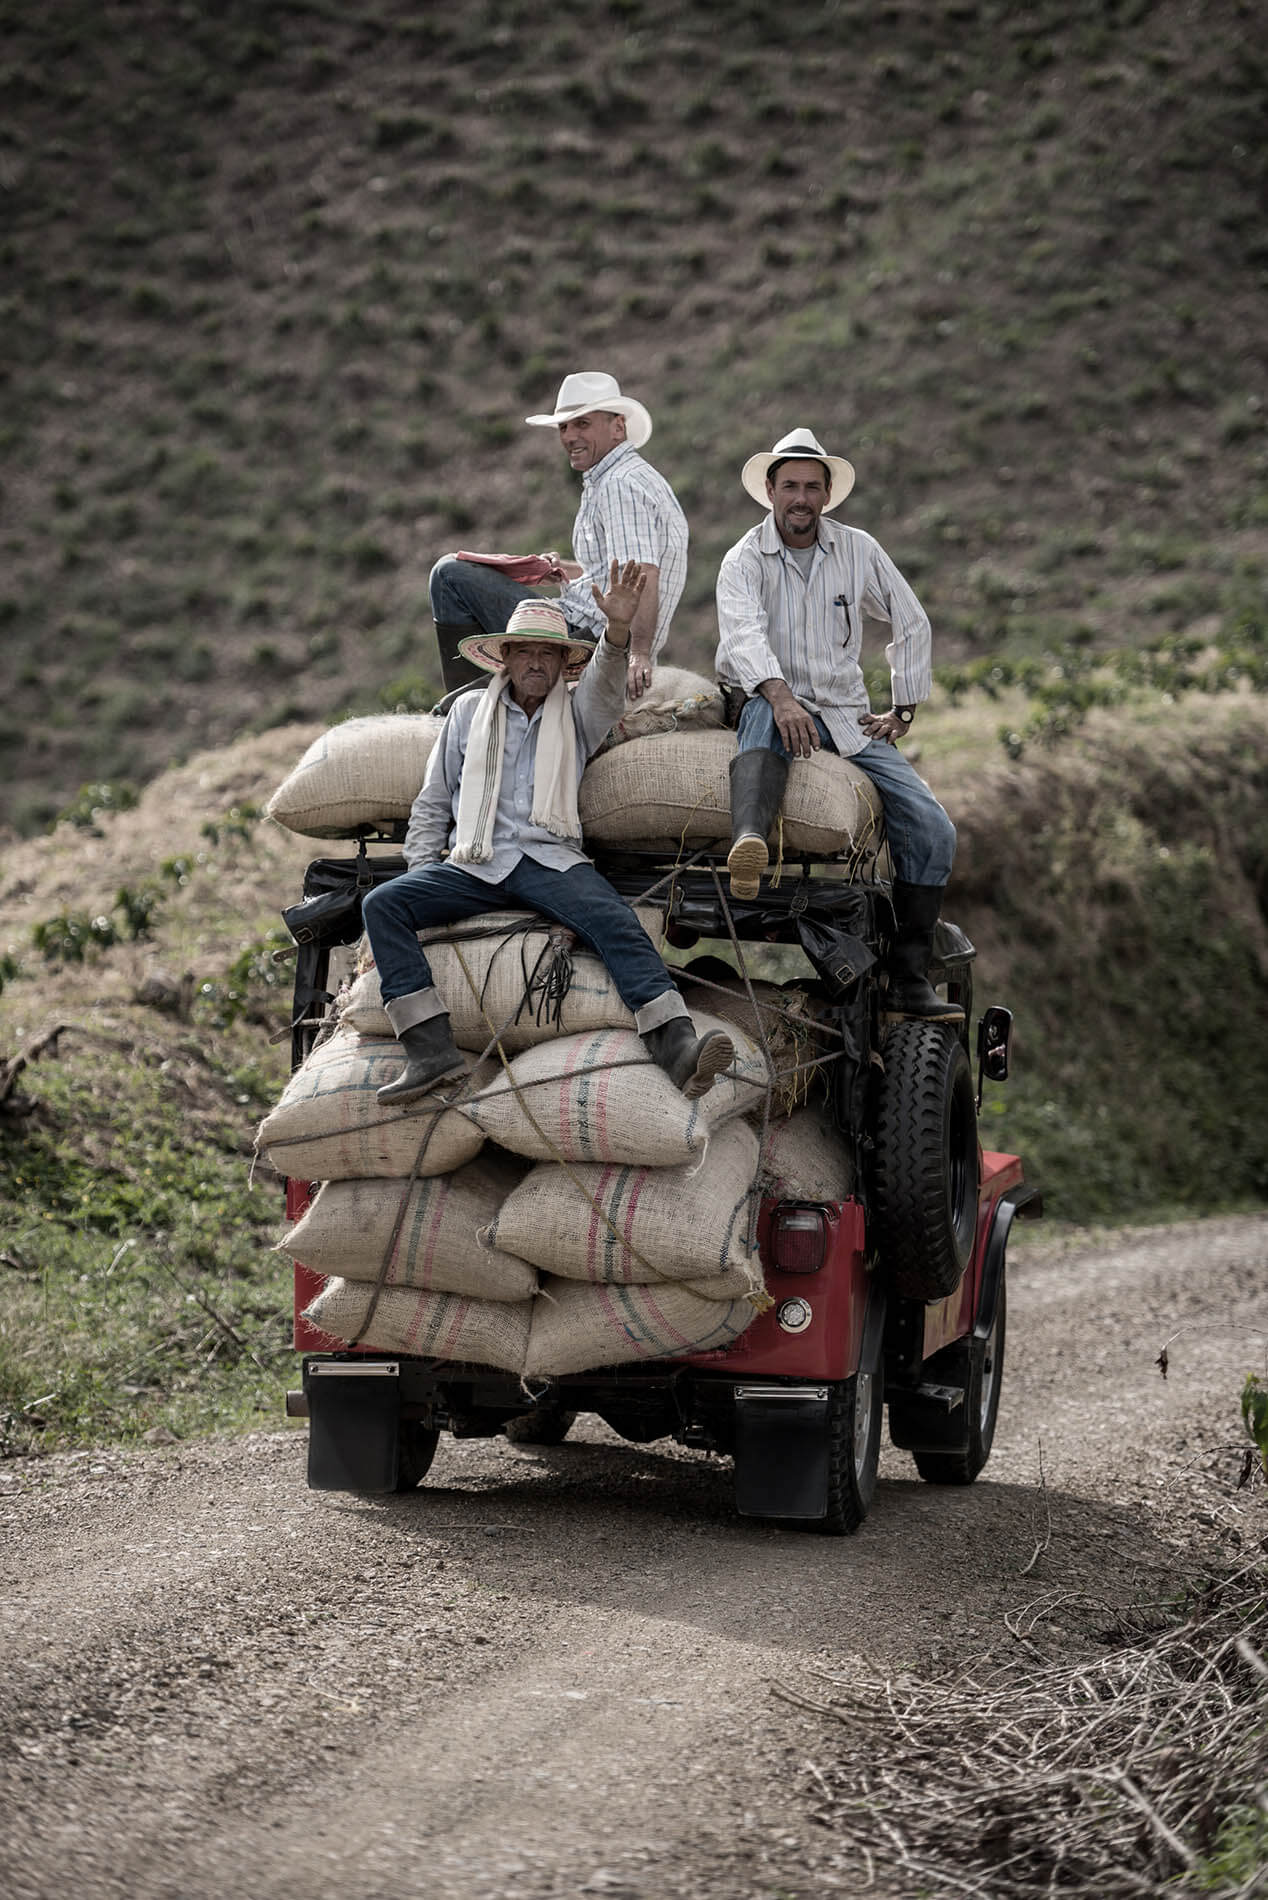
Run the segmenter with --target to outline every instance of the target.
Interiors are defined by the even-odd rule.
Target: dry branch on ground
[[[1208,1869],[1224,1826],[1240,1817],[1262,1831],[1268,1809],[1268,1565],[1261,1556],[1195,1597],[1183,1622],[1144,1639],[1122,1641],[1098,1659],[924,1682],[853,1671],[848,1679],[828,1675],[829,1700],[773,1685],[780,1697],[862,1735],[865,1744],[828,1768],[816,1767],[816,1819],[845,1839],[861,1868],[882,1861],[924,1891],[1007,1900],[1074,1892],[1115,1900],[1159,1893],[1244,1895],[1268,1890],[1263,1865],[1222,1880]]]

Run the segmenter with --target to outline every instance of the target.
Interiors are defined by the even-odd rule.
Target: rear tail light
[[[778,1206],[772,1218],[770,1232],[771,1266],[783,1273],[812,1273],[820,1270],[826,1258],[830,1232],[829,1214],[825,1208],[815,1205],[789,1204]]]

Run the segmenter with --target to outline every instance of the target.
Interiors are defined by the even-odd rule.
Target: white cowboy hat
[[[843,458],[827,454],[808,429],[798,427],[776,443],[772,451],[752,455],[743,466],[741,480],[746,492],[765,509],[771,506],[765,485],[773,463],[789,459],[818,460],[830,470],[830,492],[823,511],[830,512],[844,500],[854,485],[855,472],[851,463]]]
[[[627,420],[627,441],[636,449],[647,442],[652,432],[652,420],[646,408],[634,399],[622,395],[617,380],[607,373],[586,371],[567,375],[559,388],[554,414],[533,414],[525,419],[529,425],[555,427],[578,416],[593,412],[618,413]]]
[[[516,606],[504,631],[468,636],[459,642],[459,651],[468,661],[490,672],[502,671],[505,663],[501,651],[502,644],[508,640],[559,643],[564,649],[564,676],[569,679],[577,678],[595,649],[596,641],[571,629],[561,609],[551,601],[533,598],[522,601]]]

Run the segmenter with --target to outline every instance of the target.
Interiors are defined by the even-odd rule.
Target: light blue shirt
[[[548,868],[564,871],[587,860],[582,846],[556,838],[530,819],[542,706],[529,718],[511,695],[509,680],[500,695],[507,713],[505,747],[489,861],[461,865],[470,876],[489,883],[502,882],[524,855]],[[470,729],[483,694],[475,690],[462,694],[452,705],[428,762],[423,785],[413,802],[403,850],[409,868],[441,861],[456,828],[459,791]],[[577,734],[577,785],[589,758],[624,712],[628,648],[614,648],[603,638],[568,698]]]
[[[890,625],[891,639],[887,647],[894,705],[914,705],[927,699],[932,689],[930,621],[912,589],[880,545],[866,532],[821,516],[808,576],[781,539],[771,512],[722,559],[716,590],[719,633],[716,666],[718,677],[754,695],[764,680],[783,679],[799,702],[821,716],[841,756],[850,757],[870,743],[858,720],[871,709],[860,663],[864,611]]]

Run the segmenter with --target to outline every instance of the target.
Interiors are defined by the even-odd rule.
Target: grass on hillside
[[[5,199],[0,515],[0,821],[31,833],[68,806],[84,781],[143,782],[188,751],[284,720],[428,698],[439,684],[425,599],[430,562],[455,544],[526,549],[567,544],[577,492],[550,435],[522,426],[580,363],[611,367],[654,411],[653,458],[675,484],[692,524],[692,564],[670,658],[708,669],[716,564],[755,516],[737,481],[744,457],[802,421],[858,465],[847,516],[880,536],[931,607],[942,662],[1020,661],[1211,630],[1240,571],[1268,549],[1268,431],[1262,327],[1265,61],[1252,5],[1208,0],[1198,35],[1182,0],[841,2],[778,19],[751,1],[590,0],[558,19],[513,0],[483,0],[443,13],[388,0],[354,8],[231,0],[211,12],[160,0],[105,12],[80,0],[0,0],[0,183]]]
[[[289,1262],[269,1250],[283,1223],[282,1190],[270,1173],[253,1188],[249,1183],[251,1128],[270,1105],[275,1085],[244,1038],[207,1037],[72,1027],[22,1078],[31,1113],[0,1116],[0,1268],[5,1288],[0,1333],[0,1456],[51,1446],[173,1437],[278,1419],[290,1357]]]

